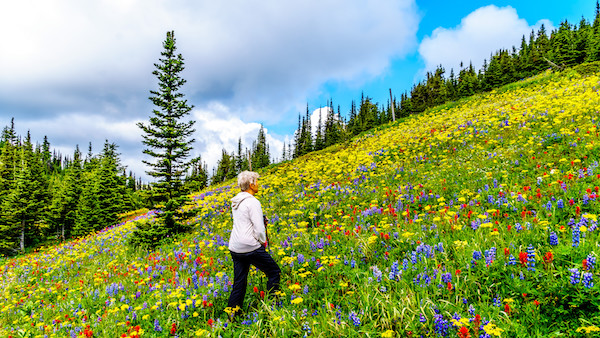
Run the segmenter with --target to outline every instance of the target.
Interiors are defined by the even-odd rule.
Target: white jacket
[[[252,195],[246,192],[241,192],[231,199],[232,204],[233,226],[229,242],[229,250],[236,253],[246,253],[258,249],[262,244],[266,242],[266,230],[264,224],[262,209],[259,201]]]

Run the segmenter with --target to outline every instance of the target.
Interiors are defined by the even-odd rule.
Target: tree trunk
[[[24,252],[25,243],[25,221],[24,218],[21,222],[21,227],[20,244],[20,248],[21,252]]]

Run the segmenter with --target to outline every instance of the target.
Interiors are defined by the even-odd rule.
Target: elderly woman
[[[259,174],[255,172],[243,171],[238,176],[238,185],[241,190],[232,200],[233,226],[229,242],[229,248],[234,266],[234,280],[227,307],[235,308],[237,306],[242,307],[246,291],[249,268],[253,265],[265,273],[268,277],[267,288],[269,292],[278,290],[281,270],[277,264],[265,249],[266,241],[266,222],[263,216],[261,204],[254,196],[259,190],[258,182]]]

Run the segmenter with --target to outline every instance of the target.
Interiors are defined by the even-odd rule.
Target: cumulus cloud
[[[196,122],[194,126],[196,132],[193,136],[196,140],[196,145],[193,152],[194,156],[201,155],[202,160],[206,162],[209,169],[216,168],[218,162],[221,158],[223,149],[229,154],[233,153],[238,154],[238,143],[241,138],[242,150],[245,154],[249,150],[251,150],[252,144],[257,138],[261,124],[253,122],[245,122],[237,117],[229,117],[230,115],[227,107],[221,104],[214,104],[206,109],[197,109],[193,111],[193,116]],[[267,128],[263,127],[267,143],[269,145],[271,157],[275,159],[281,159],[284,139],[280,136],[271,134]]]
[[[350,80],[376,75],[388,66],[390,57],[402,55],[414,45],[418,20],[414,0],[387,0],[347,2],[342,0],[274,1],[247,2],[242,0],[220,1],[150,1],[136,0],[108,1],[49,0],[45,1],[14,1],[4,3],[0,11],[0,30],[11,33],[3,35],[3,44],[9,47],[0,54],[0,104],[6,105],[27,100],[30,114],[84,108],[100,113],[116,115],[130,114],[139,115],[149,91],[156,82],[151,74],[167,30],[175,30],[179,50],[186,60],[186,92],[198,101],[197,106],[218,102],[232,106],[246,108],[253,118],[260,119],[277,112],[279,116],[297,100],[305,101],[306,95],[327,80]],[[357,48],[367,42],[369,48]]]
[[[529,25],[526,20],[519,17],[516,10],[512,7],[498,7],[494,5],[489,5],[478,9],[463,18],[458,26],[451,28],[440,27],[435,29],[430,36],[426,36],[422,41],[419,47],[419,52],[425,63],[425,71],[433,71],[440,63],[448,72],[452,67],[458,73],[461,61],[466,68],[471,61],[476,70],[480,69],[485,58],[489,61],[490,55],[499,49],[510,49],[514,46],[519,47],[523,34],[527,39],[533,28],[536,32],[543,23],[548,34],[552,31],[553,27],[551,22],[547,20],[541,20],[533,25]]]
[[[223,148],[230,149],[241,135],[245,145],[257,132],[257,124],[250,121],[266,122],[271,128],[296,117],[310,95],[328,81],[351,81],[360,83],[380,74],[394,57],[401,57],[416,47],[417,9],[414,0],[361,0],[357,1],[329,0],[283,1],[276,0],[252,1],[239,0],[217,1],[102,0],[98,1],[63,0],[32,0],[28,1],[6,1],[0,4],[0,30],[7,33],[3,35],[3,48],[0,58],[0,118],[16,117],[17,125],[27,126],[33,133],[55,135],[55,146],[76,144],[101,143],[106,138],[118,144],[123,154],[140,154],[141,143],[129,140],[140,137],[134,122],[147,119],[154,107],[148,99],[149,91],[157,89],[157,80],[152,73],[159,58],[166,32],[174,29],[178,50],[185,57],[186,67],[181,76],[188,81],[181,90],[194,107],[202,155],[210,164]],[[273,142],[271,154],[280,154],[279,142],[286,136],[269,134],[268,139]],[[70,127],[59,135],[49,128],[56,125],[58,131]],[[224,130],[214,130],[220,122]]]

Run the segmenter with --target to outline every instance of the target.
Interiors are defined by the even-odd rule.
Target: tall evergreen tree
[[[325,146],[324,133],[323,135],[324,130],[322,122],[321,111],[320,109],[319,111],[319,115],[317,128],[315,137],[314,148],[317,151],[323,149]],[[329,107],[326,108],[329,109]]]
[[[201,155],[199,155],[191,160],[191,170],[188,176],[186,176],[185,183],[187,190],[191,193],[198,192],[206,188],[208,184],[208,171],[206,163],[202,161]]]
[[[49,217],[52,224],[52,228],[56,230],[56,237],[63,240],[71,236],[73,230],[77,219],[77,209],[81,193],[82,165],[81,154],[77,145],[72,160],[64,171],[64,178],[55,177],[53,184],[53,191]]]
[[[29,132],[26,139],[19,147],[15,169],[14,186],[4,202],[3,209],[7,219],[7,224],[10,229],[13,229],[12,234],[15,234],[14,229],[18,229],[18,251],[24,252],[25,246],[40,239],[40,232],[39,224],[42,218],[47,199],[47,188],[43,173],[41,162],[35,155]]]
[[[253,146],[251,157],[252,165],[253,170],[258,170],[256,169],[267,167],[270,163],[270,155],[268,150],[268,146],[266,140],[266,134],[262,125],[258,132],[257,139]]]
[[[166,201],[178,197],[183,193],[182,184],[182,178],[191,163],[186,160],[192,148],[191,144],[195,141],[190,137],[194,131],[193,126],[195,121],[183,121],[189,114],[193,106],[189,105],[180,90],[187,81],[179,75],[184,69],[184,64],[182,54],[176,54],[174,31],[167,32],[166,40],[162,43],[164,49],[153,73],[159,79],[159,91],[152,90],[150,99],[156,107],[148,124],[138,123],[138,127],[143,131],[143,144],[148,147],[142,152],[154,158],[154,162],[142,161],[152,169],[146,172],[158,180],[153,186],[159,201]]]
[[[150,91],[152,95],[150,99],[156,108],[153,113],[148,124],[138,123],[138,127],[143,131],[143,144],[148,147],[142,151],[153,158],[154,162],[144,160],[143,162],[151,168],[147,173],[158,180],[153,183],[153,199],[157,202],[166,202],[163,208],[158,222],[152,222],[147,226],[139,226],[132,241],[133,245],[154,246],[163,238],[163,233],[174,234],[187,230],[187,226],[176,220],[185,217],[180,211],[185,199],[185,192],[182,179],[191,164],[187,159],[192,148],[194,140],[191,136],[194,131],[193,126],[195,121],[186,121],[193,106],[189,105],[180,90],[187,81],[181,77],[181,73],[184,69],[184,60],[181,54],[176,54],[174,31],[169,31],[166,35],[160,60],[155,66],[153,73],[159,80],[159,89]]]

